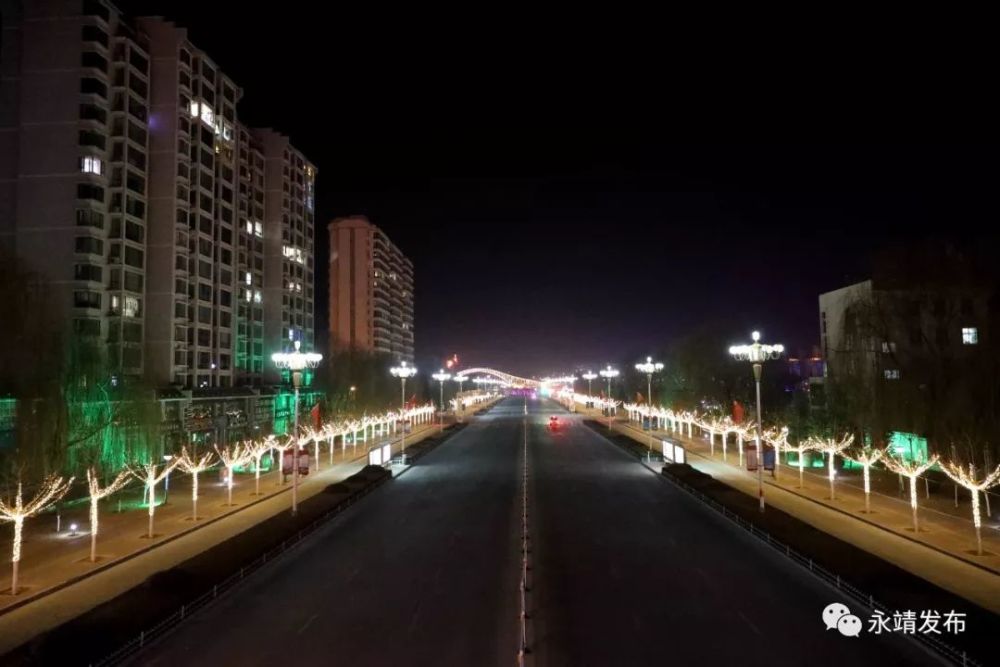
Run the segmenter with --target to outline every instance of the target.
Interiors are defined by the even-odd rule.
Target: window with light
[[[962,341],[963,345],[978,345],[978,329],[975,327],[962,327]]]

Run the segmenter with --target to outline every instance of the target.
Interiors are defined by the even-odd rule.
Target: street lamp
[[[651,381],[654,374],[661,371],[664,367],[663,363],[657,362],[653,362],[651,357],[647,357],[646,363],[639,363],[635,364],[636,370],[647,375],[647,404],[649,407],[649,414],[648,418],[649,422],[648,440],[649,452],[649,458],[652,459],[652,433],[653,429],[652,414],[652,406]]]
[[[608,386],[608,399],[609,401],[613,400],[612,393],[612,379],[619,377],[619,371],[608,364],[606,368],[599,371],[600,376],[606,378]],[[611,426],[611,420],[612,408],[609,402],[608,412],[609,422],[609,429]]]
[[[443,383],[452,377],[450,373],[446,373],[443,368],[437,373],[433,374],[432,378],[439,381],[440,393],[440,405],[441,415],[439,419],[440,429],[443,432],[443,415],[444,411],[443,394]]]
[[[760,385],[763,361],[779,358],[784,351],[783,345],[768,345],[759,343],[760,333],[755,330],[752,334],[753,343],[749,345],[730,346],[729,352],[736,360],[747,361],[751,362],[756,386],[757,432],[757,460],[759,507],[763,513],[765,507],[763,481],[761,396]]]
[[[163,460],[167,468],[167,473],[165,477],[165,488],[164,499],[163,504],[166,505],[168,501],[169,491],[169,481],[170,463],[174,458],[174,456],[169,454],[163,455]]]
[[[607,379],[608,387],[608,398],[612,399],[612,389],[611,384],[613,379],[618,377],[620,373],[609,364],[606,368],[601,370],[598,374]]]
[[[304,353],[300,351],[300,340],[295,340],[294,345],[294,351],[274,353],[271,358],[273,363],[280,369],[287,369],[291,372],[294,390],[294,423],[292,437],[294,442],[293,449],[294,454],[293,458],[292,515],[297,514],[297,494],[299,461],[298,428],[299,406],[299,394],[302,378],[302,371],[316,367],[322,359],[322,355],[317,353]]]
[[[588,396],[592,396],[592,380],[598,377],[598,375],[589,370],[580,377],[588,381]]]
[[[405,391],[406,379],[415,376],[417,372],[417,368],[413,366],[408,366],[405,360],[400,364],[402,365],[390,368],[390,374],[401,379],[401,406],[403,422],[401,441],[401,461],[404,466],[406,462],[405,453],[406,406]]]
[[[459,393],[462,393],[463,389],[463,385],[466,380],[467,382],[467,377],[459,374],[454,377],[453,380],[459,383]]]

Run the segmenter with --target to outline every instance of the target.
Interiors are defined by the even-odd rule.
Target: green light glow
[[[907,462],[914,462],[918,463],[926,461],[928,457],[927,439],[916,434],[903,432],[892,432],[889,441],[889,449],[896,456]]]

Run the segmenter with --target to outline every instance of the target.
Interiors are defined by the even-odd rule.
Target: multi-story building
[[[205,52],[189,41],[186,30],[160,18],[140,18],[131,24],[105,0],[0,0],[3,19],[0,88],[0,248],[13,252],[51,287],[51,306],[64,313],[74,332],[101,345],[116,373],[147,379],[153,385],[197,390],[261,384],[268,369],[268,354],[297,339],[309,350],[314,342],[314,221],[316,168],[284,136],[274,131],[249,129],[238,122],[236,107],[243,92]]]
[[[971,257],[945,245],[926,244],[913,247],[897,246],[876,259],[872,278],[819,296],[820,333],[826,366],[825,395],[835,414],[847,419],[872,442],[923,439],[934,449],[962,438],[994,443],[1000,430],[996,401],[997,355],[993,333],[996,329],[996,282],[990,261],[980,264]]]
[[[139,26],[149,37],[152,72],[151,112],[158,126],[150,141],[150,265],[148,273],[149,315],[146,342],[150,378],[155,384],[191,387],[229,387],[234,385],[234,322],[237,260],[237,147],[236,104],[242,92],[207,55],[189,42],[185,30],[159,18],[139,19]]]
[[[46,306],[65,316],[75,334],[106,350],[112,371],[128,376],[142,376],[146,365],[143,352],[147,262],[148,108],[150,89],[150,62],[146,37],[135,31],[111,5],[96,0],[23,2],[6,0],[0,6],[3,18],[0,63],[0,248],[13,252],[45,282],[50,299]]]
[[[264,286],[264,222],[265,218],[264,157],[259,144],[251,131],[241,125],[238,130],[239,182],[237,195],[239,224],[237,230],[237,296],[235,364],[238,384],[255,386],[261,382],[265,363],[263,290]]]
[[[264,159],[264,275],[263,296],[264,312],[263,345],[268,354],[290,347],[294,341],[300,341],[303,349],[312,349],[314,342],[314,284],[315,189],[316,167],[291,145],[287,137],[269,129],[259,129],[252,132]],[[265,376],[271,379],[277,378],[277,370],[265,364]]]
[[[393,244],[385,233],[361,215],[337,219],[330,223],[330,351],[357,349],[390,355],[398,360],[414,361],[414,318],[413,301],[414,279],[412,262]]]

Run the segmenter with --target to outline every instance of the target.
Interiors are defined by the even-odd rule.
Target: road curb
[[[827,504],[820,500],[808,496],[765,479],[765,483],[771,487],[811,502],[818,506],[844,515],[878,529],[886,533],[909,541],[913,543],[932,550],[1000,578],[1000,574],[994,569],[970,560],[963,556],[920,540],[913,537],[884,526],[849,511]],[[718,463],[715,460],[699,452],[686,449],[689,456],[695,456],[703,460]],[[626,425],[623,427],[633,431],[638,431],[634,427]],[[746,493],[736,487],[731,487],[742,493]]]
[[[93,569],[75,576],[49,587],[45,588],[0,609],[0,618],[9,613],[44,599],[49,596],[112,568],[130,561],[224,519],[232,517],[247,509],[277,497],[284,493],[290,492],[292,486],[287,485],[269,495],[258,497],[230,511],[199,523],[161,540],[147,545],[136,551],[99,565]],[[363,460],[367,457],[367,452],[342,463],[352,464]],[[386,444],[394,444],[398,439]]]

